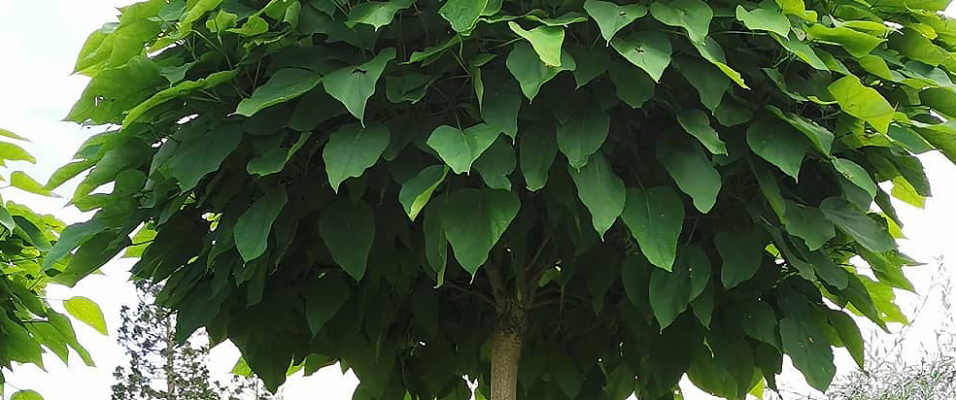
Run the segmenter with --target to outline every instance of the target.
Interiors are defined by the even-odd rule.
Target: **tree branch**
[[[541,242],[540,246],[539,246],[534,255],[528,264],[528,266],[534,267],[537,263],[543,253],[543,252],[546,247],[550,242],[551,238],[551,232],[549,231]]]
[[[492,306],[496,305],[494,299],[485,294],[480,292],[458,284],[450,281],[446,281],[445,284],[454,289],[466,294],[472,295],[490,305]]]
[[[505,301],[506,286],[496,266],[489,263],[484,269],[488,277],[492,290],[492,294],[496,302],[500,303]]]

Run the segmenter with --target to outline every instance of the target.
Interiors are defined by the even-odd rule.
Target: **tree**
[[[190,341],[178,346],[173,339],[174,318],[168,311],[151,304],[160,287],[147,281],[137,281],[136,286],[139,301],[134,311],[125,305],[121,310],[122,324],[118,331],[118,341],[125,349],[130,361],[128,367],[118,366],[114,373],[117,383],[113,385],[113,400],[154,399],[197,399],[218,400],[219,396],[203,360],[208,354],[208,346],[195,346]],[[158,380],[165,382],[165,390],[157,390],[153,385]]]
[[[53,247],[101,257],[70,263],[70,276],[87,275],[131,243],[144,243],[133,274],[165,284],[158,301],[178,312],[176,337],[181,341],[203,326],[214,340],[231,340],[270,389],[282,384],[290,364],[313,370],[338,361],[361,379],[355,399],[468,399],[475,381],[479,399],[587,398],[673,399],[682,375],[710,393],[737,399],[764,380],[772,388],[786,353],[814,387],[825,390],[834,376],[833,347],[845,347],[862,366],[863,338],[848,312],[862,314],[880,326],[905,319],[893,302],[895,289],[910,290],[901,267],[916,263],[896,250],[899,222],[889,196],[919,205],[931,190],[916,153],[939,151],[955,161],[954,86],[956,26],[939,13],[949,2],[900,0],[777,2],[666,0],[621,4],[604,1],[399,0],[379,1],[310,0],[152,0],[124,8],[118,22],[92,33],[80,54],[75,70],[93,79],[66,119],[113,127],[90,139],[45,187],[52,188],[88,169],[71,202],[96,215]],[[877,279],[858,274],[848,260],[859,255],[870,263]],[[112,182],[112,193],[95,191]]]
[[[15,363],[30,364],[43,368],[43,355],[47,349],[67,364],[72,349],[87,366],[94,366],[90,353],[78,342],[70,318],[52,308],[46,296],[46,287],[52,283],[59,283],[58,275],[67,267],[66,261],[48,261],[46,257],[65,224],[51,215],[38,214],[24,205],[0,199],[0,398],[3,398],[5,381],[4,372],[13,370]],[[100,308],[91,299],[77,296],[62,301],[68,314],[106,335],[106,325]],[[17,144],[4,140],[0,142],[0,167],[5,167],[8,161],[36,162],[35,158]],[[22,171],[12,171],[9,176],[10,187],[45,196],[51,195],[41,185]],[[41,395],[34,390],[24,389],[12,394],[11,398],[21,400],[42,400]],[[23,142],[27,139],[0,127],[0,137]]]
[[[201,342],[206,335],[196,335],[179,345],[173,339],[175,316],[167,310],[152,304],[160,289],[159,285],[143,280],[135,282],[138,296],[138,302],[135,310],[123,305],[121,310],[122,324],[118,331],[118,340],[130,358],[129,366],[118,366],[113,374],[117,382],[112,386],[114,400],[268,400],[272,398],[263,390],[259,390],[259,380],[253,376],[237,377],[227,384],[213,380],[205,363],[210,351],[209,345]]]

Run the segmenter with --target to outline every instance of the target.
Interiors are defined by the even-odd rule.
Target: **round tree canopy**
[[[833,347],[843,347],[862,366],[863,340],[851,314],[862,315],[881,327],[906,320],[894,302],[894,290],[913,290],[900,268],[918,263],[896,250],[901,226],[890,197],[920,206],[931,191],[917,154],[937,150],[956,161],[956,127],[944,118],[956,115],[956,22],[941,16],[947,0],[606,1],[556,0],[151,0],[123,8],[119,21],[93,33],[82,49],[75,71],[93,78],[67,119],[112,127],[88,140],[46,186],[49,190],[85,172],[71,203],[96,216],[63,232],[46,262],[71,257],[58,279],[72,284],[122,251],[139,258],[133,276],[166,283],[157,301],[178,311],[177,337],[182,341],[201,326],[216,340],[232,340],[248,364],[272,389],[283,382],[291,365],[311,372],[337,362],[360,377],[355,399],[469,399],[476,381],[478,399],[622,399],[634,393],[642,400],[677,398],[683,375],[707,392],[735,400],[774,382],[786,354],[814,388],[824,390],[834,377]],[[858,255],[870,266],[864,275],[849,260]]]

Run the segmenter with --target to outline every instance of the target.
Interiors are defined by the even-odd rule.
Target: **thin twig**
[[[551,232],[549,231],[541,242],[540,246],[538,248],[532,258],[528,264],[528,266],[533,266],[537,265],[537,263],[544,250],[549,243],[551,239]]]
[[[472,295],[481,300],[487,303],[492,306],[496,305],[493,299],[485,294],[458,284],[454,282],[446,281],[444,284],[452,288],[460,291],[467,294]]]

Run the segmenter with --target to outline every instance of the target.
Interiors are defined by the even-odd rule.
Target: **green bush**
[[[515,399],[673,398],[685,373],[702,390],[728,398],[740,398],[764,380],[771,388],[786,353],[814,388],[826,389],[834,375],[832,346],[844,347],[862,364],[863,340],[848,310],[882,325],[906,320],[894,303],[894,289],[912,289],[900,268],[916,263],[895,249],[900,224],[889,197],[920,205],[931,189],[916,154],[936,150],[956,161],[956,127],[943,118],[955,115],[956,24],[940,15],[948,0],[643,1],[620,4],[604,1],[402,0],[380,1],[322,0],[152,0],[124,8],[119,21],[90,35],[75,69],[93,79],[67,119],[115,127],[90,139],[46,186],[51,189],[87,170],[71,202],[96,214],[91,221],[68,228],[51,253],[77,252],[63,276],[76,281],[134,242],[135,277],[166,282],[158,301],[178,311],[178,339],[203,326],[215,340],[233,340],[254,372],[275,389],[292,364],[311,372],[337,361],[361,378],[355,399],[469,399],[468,381],[478,382],[478,398]],[[877,280],[859,275],[846,260],[859,255],[873,267]]]

